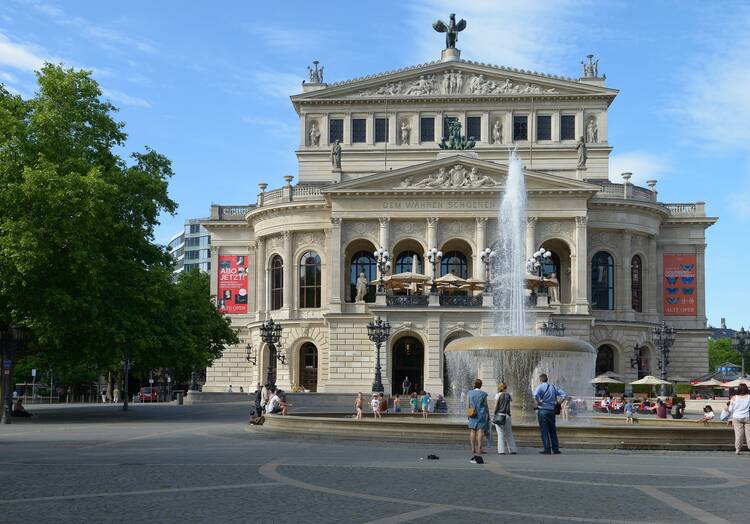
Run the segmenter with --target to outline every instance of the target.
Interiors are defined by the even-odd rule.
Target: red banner
[[[248,257],[243,255],[233,255],[229,256],[219,256],[217,301],[217,305],[219,312],[229,314],[244,314],[248,313]]]
[[[668,316],[695,316],[697,312],[697,302],[698,298],[696,272],[696,256],[684,254],[664,254],[663,259],[664,278],[663,283],[663,315]]]

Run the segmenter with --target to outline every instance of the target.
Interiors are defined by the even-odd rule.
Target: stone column
[[[474,266],[473,277],[483,280],[486,278],[485,271],[485,266],[481,259],[481,252],[487,247],[486,243],[486,231],[488,219],[485,217],[477,217],[476,220],[475,236],[476,250],[474,260]]]
[[[379,217],[379,240],[380,246],[389,251],[390,251],[389,240],[389,231],[390,217]]]
[[[210,279],[210,294],[213,296],[217,296],[218,292],[218,282],[219,264],[218,260],[219,254],[219,245],[212,245],[210,249],[210,262],[211,266]]]
[[[697,311],[696,319],[702,323],[701,327],[705,327],[706,318],[705,309],[705,259],[704,261],[706,244],[700,244],[695,246],[696,260],[696,276],[697,284],[695,292],[697,293]]]
[[[626,320],[634,320],[635,316],[632,306],[632,282],[631,267],[632,245],[632,236],[631,231],[623,230],[622,235],[622,242],[620,256],[621,261],[620,268],[621,276],[616,279],[620,284],[621,291],[615,290],[615,294],[617,298],[617,306],[622,312]]]
[[[588,301],[588,261],[587,238],[587,216],[579,216],[575,217],[576,223],[575,237],[576,245],[576,251],[575,260],[571,260],[572,272],[572,288],[571,293],[574,298],[575,310],[576,314],[589,314]]]
[[[661,282],[658,276],[657,243],[655,236],[650,236],[648,242],[648,262],[642,279],[644,283],[643,295],[647,302],[644,312],[647,312],[652,322],[658,320],[659,302],[659,291],[661,288]]]
[[[265,237],[259,237],[256,241],[257,248],[256,253],[256,311],[262,316],[263,312],[267,310],[266,293],[266,283],[267,279],[266,266],[266,241]]]
[[[344,262],[341,252],[341,231],[342,219],[338,217],[331,217],[331,226],[328,238],[329,243],[328,248],[328,266],[330,294],[329,301],[329,308],[331,312],[340,312],[342,300],[342,276],[341,269]]]
[[[283,285],[283,308],[289,310],[293,309],[293,293],[295,284],[294,273],[294,265],[292,243],[292,234],[289,230],[282,232],[283,242],[283,276],[284,280]]]
[[[527,219],[526,236],[525,243],[526,259],[530,258],[539,246],[536,245],[536,229],[537,217],[529,216]]]

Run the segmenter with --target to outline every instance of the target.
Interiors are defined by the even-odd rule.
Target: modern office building
[[[174,273],[176,274],[193,269],[198,269],[203,272],[209,272],[211,268],[210,250],[211,246],[211,235],[201,224],[202,219],[188,219],[185,223],[184,228],[179,232],[172,236],[167,246],[175,259],[175,266]]]

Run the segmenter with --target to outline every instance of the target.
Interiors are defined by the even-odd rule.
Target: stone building
[[[651,330],[664,319],[677,330],[669,374],[694,377],[707,371],[704,258],[706,229],[717,220],[706,216],[703,203],[661,203],[652,180],[645,189],[629,183],[610,182],[607,110],[619,92],[607,86],[591,57],[577,80],[461,59],[458,49],[445,49],[439,61],[335,83],[324,83],[317,61],[300,93],[290,98],[299,119],[298,180],[269,190],[264,182],[254,204],[213,206],[204,225],[211,235],[212,290],[244,340],[208,369],[205,391],[223,391],[230,384],[251,389],[266,378],[270,352],[260,339],[260,325],[270,318],[282,324],[281,360],[273,366],[277,384],[286,390],[298,385],[319,392],[370,391],[375,367],[375,348],[367,336],[367,323],[378,316],[391,322],[391,336],[381,352],[385,391],[398,391],[404,375],[420,388],[436,393],[444,391],[444,348],[454,338],[493,333],[492,300],[475,291],[430,296],[428,285],[423,291],[391,290],[384,295],[376,294],[377,266],[372,252],[382,246],[391,253],[392,273],[411,271],[433,277],[433,267],[424,254],[434,246],[444,254],[434,270],[480,280],[487,278],[481,252],[497,239],[497,213],[507,171],[508,150],[515,147],[524,162],[528,204],[526,248],[529,255],[542,246],[554,253],[549,268],[559,281],[559,294],[534,306],[537,326],[550,320],[565,323],[565,334],[586,339],[598,349],[597,372],[614,371],[629,379],[659,372]],[[464,134],[476,143],[472,150],[440,149],[452,121],[460,121]],[[369,283],[363,301],[356,301],[358,274],[364,273]],[[233,280],[228,290],[219,278],[223,273]]]

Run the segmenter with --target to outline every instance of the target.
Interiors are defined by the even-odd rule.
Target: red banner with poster
[[[229,314],[248,314],[248,257],[244,255],[228,255],[226,256],[219,256],[218,261],[219,266],[218,273],[217,307],[219,312]]]
[[[663,315],[668,316],[695,316],[697,312],[697,302],[698,298],[696,272],[696,256],[684,254],[664,254],[663,259],[664,280],[663,285]]]

